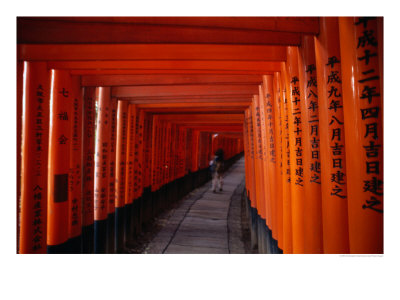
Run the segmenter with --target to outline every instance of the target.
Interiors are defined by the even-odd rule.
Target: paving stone
[[[195,247],[176,245],[170,245],[166,251],[163,253],[168,254],[227,254],[229,253],[228,249],[215,248],[199,247]]]

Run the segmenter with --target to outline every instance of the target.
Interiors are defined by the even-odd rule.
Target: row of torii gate
[[[383,18],[373,17],[235,18],[231,17],[173,18],[66,18],[21,18],[17,19],[17,150],[17,165],[18,253],[118,253],[140,228],[144,212],[144,206],[153,212],[169,199],[180,196],[207,180],[208,163],[216,149],[223,148],[231,164],[244,151],[246,171],[246,197],[251,207],[253,223],[261,224],[282,253],[383,253]]]

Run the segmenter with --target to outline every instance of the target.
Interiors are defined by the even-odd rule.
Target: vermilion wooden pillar
[[[253,136],[255,148],[254,152],[255,156],[255,178],[256,200],[258,212],[263,219],[266,220],[266,209],[264,179],[263,153],[262,145],[261,124],[259,106],[259,96],[254,94],[252,104],[252,110],[253,132]]]
[[[94,166],[94,162],[95,144],[94,140],[95,132],[95,119],[96,115],[95,104],[95,93],[96,91],[94,87],[84,87],[84,119],[83,142],[83,209],[82,207],[83,217],[82,223],[83,227],[82,230],[83,240],[82,247],[83,253],[92,253],[94,248]]]
[[[23,80],[22,97],[23,101],[22,122],[22,143],[21,147],[22,151],[21,162],[21,207],[20,224],[19,253],[46,253],[47,223],[47,197],[48,175],[47,171],[48,161],[49,125],[50,103],[50,73],[47,69],[46,63],[28,62],[24,62],[23,67]]]
[[[143,141],[144,119],[144,114],[145,114],[143,110],[137,112],[136,132],[135,135],[136,136],[135,143],[135,153],[134,162],[135,160],[134,169],[134,178],[135,200],[142,196],[143,190],[143,174],[142,176],[143,168]]]
[[[80,78],[77,76],[72,76],[71,97],[72,102],[71,121],[71,140],[69,180],[69,221],[69,235],[71,252],[76,253],[81,253],[82,249],[82,184],[83,184],[82,180],[83,176],[82,172],[83,168],[82,164],[83,160],[82,142],[83,128],[83,103],[82,90],[80,84]]]
[[[109,159],[109,187],[108,210],[107,235],[108,237],[108,253],[116,253],[115,240],[115,212],[116,190],[115,188],[116,184],[116,157],[117,153],[116,149],[117,129],[117,117],[118,103],[117,99],[113,98],[112,97],[110,107],[110,136]]]
[[[318,101],[320,138],[321,170],[321,179],[323,235],[323,247],[324,253],[349,253],[348,225],[348,212],[347,201],[348,197],[347,188],[347,166],[345,154],[346,148],[345,126],[343,112],[343,98],[342,85],[343,79],[342,75],[338,20],[337,18],[330,17],[320,19],[320,34],[315,40],[316,61],[318,81]],[[314,166],[314,170],[317,170],[317,166]]]
[[[304,184],[310,184],[304,181],[304,169],[305,168],[303,156],[305,142],[303,137],[302,128],[303,121],[301,111],[301,96],[298,66],[298,48],[291,46],[287,48],[287,70],[289,95],[288,99],[289,109],[289,133],[290,151],[291,173],[292,226],[293,238],[293,254],[304,253]]]
[[[129,103],[128,114],[127,132],[126,169],[126,174],[125,178],[126,182],[125,187],[125,205],[126,215],[125,230],[125,241],[132,241],[133,237],[133,209],[132,211],[134,196],[134,162],[135,140],[136,111],[135,105]]]
[[[281,68],[281,96],[283,100],[280,113],[282,121],[282,164],[283,174],[282,178],[283,206],[283,253],[288,254],[293,253],[293,243],[292,220],[292,200],[291,196],[292,192],[291,181],[292,180],[291,173],[291,168],[293,168],[291,164],[290,155],[291,150],[290,147],[289,122],[289,92],[290,92],[286,68],[286,64],[282,61]]]
[[[281,89],[281,78],[280,72],[275,72],[273,80],[274,92],[274,108],[273,112],[275,136],[276,166],[275,170],[276,180],[276,190],[277,212],[277,231],[278,247],[283,250],[283,186],[283,154],[282,140],[283,130],[282,125],[283,121],[280,113],[282,104]]]
[[[305,194],[304,200],[304,252],[310,254],[316,254],[323,253],[322,218],[322,205],[321,194],[320,145],[318,103],[317,76],[316,71],[314,36],[302,36],[302,44],[299,50],[299,84],[301,99],[300,99],[302,122],[303,152],[304,190]]]
[[[276,139],[274,122],[274,113],[275,105],[273,86],[273,75],[263,75],[263,97],[265,109],[265,115],[266,145],[268,150],[266,158],[267,158],[267,164],[269,179],[269,190],[270,204],[271,225],[272,237],[276,240],[278,239],[277,232],[278,220],[277,197],[277,193],[276,160],[276,152],[275,143]]]
[[[339,21],[340,43],[341,48],[343,101],[346,147],[347,181],[349,226],[349,239],[350,253],[383,253],[383,153],[384,149],[383,140],[383,76],[382,72],[383,60],[382,27],[383,18],[357,17],[341,17]]]
[[[115,249],[117,253],[122,251],[124,246],[124,227],[125,217],[124,210],[125,204],[126,182],[126,161],[127,139],[128,125],[127,127],[128,119],[128,103],[125,101],[118,101],[117,120],[116,152],[116,164],[115,191],[116,195],[115,202]]]
[[[264,181],[260,183],[263,188],[263,199],[265,210],[265,218],[266,224],[271,231],[272,229],[272,221],[274,217],[272,211],[271,182],[269,166],[269,162],[267,140],[266,116],[265,109],[266,102],[264,98],[264,89],[260,84],[259,88],[258,105],[256,108],[256,120],[259,120],[260,128],[260,137],[259,135],[260,151],[259,156],[261,160],[262,164],[263,179]]]
[[[110,87],[98,87],[96,90],[96,100],[98,107],[98,112],[96,126],[95,153],[95,179],[94,202],[94,236],[95,240],[94,249],[94,253],[107,253],[108,244],[107,229],[109,194],[109,167],[110,145],[110,124],[111,118],[110,114],[111,108]]]
[[[48,229],[47,237],[48,253],[65,253],[69,252],[68,246],[69,232],[69,193],[68,184],[70,180],[69,175],[70,155],[72,138],[71,129],[73,101],[73,91],[71,87],[71,79],[68,71],[51,70],[51,92],[50,96],[51,102],[50,122],[49,145],[48,174],[48,208],[47,215],[48,221],[47,225]]]
[[[19,253],[20,239],[20,234],[21,200],[21,172],[22,138],[22,133],[23,103],[24,69],[24,61],[17,61],[17,72],[16,81],[17,85],[16,104],[16,129],[17,133],[16,148],[16,165],[17,169],[16,176],[16,214],[16,222],[17,242],[16,247],[17,253]]]

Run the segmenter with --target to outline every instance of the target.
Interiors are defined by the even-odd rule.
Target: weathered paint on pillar
[[[23,78],[22,97],[23,101],[22,120],[22,140],[21,147],[22,151],[21,164],[21,203],[19,253],[46,253],[47,221],[47,193],[48,179],[47,175],[49,134],[50,92],[49,72],[45,63],[29,62],[24,62],[23,67]]]
[[[382,54],[378,54],[383,50],[381,26],[382,18],[360,17],[340,17],[339,25],[343,79],[342,87],[346,145],[347,183],[349,226],[349,239],[350,253],[383,253],[383,122],[382,69]]]
[[[321,176],[320,165],[320,147],[319,128],[318,101],[317,78],[316,69],[315,54],[314,37],[309,35],[302,36],[302,44],[299,50],[299,78],[301,99],[300,103],[301,107],[302,122],[304,181],[304,209],[305,213],[304,220],[304,252],[314,254],[323,253],[322,224]]]
[[[323,234],[323,243],[324,253],[349,253],[347,199],[347,179],[345,149],[346,149],[345,136],[345,126],[343,112],[342,83],[341,58],[338,25],[338,18],[320,18],[320,34],[315,40],[316,61],[318,82],[318,94],[320,141],[321,167],[321,183]]]

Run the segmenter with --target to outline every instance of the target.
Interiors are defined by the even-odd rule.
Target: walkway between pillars
[[[160,254],[162,253],[171,254],[212,254],[245,253],[245,247],[241,239],[242,234],[241,227],[241,216],[240,209],[241,197],[244,186],[244,159],[242,158],[229,169],[224,176],[224,181],[223,190],[213,194],[211,187],[211,182],[209,182],[187,197],[182,203],[171,215],[161,230],[149,244],[144,253]]]

